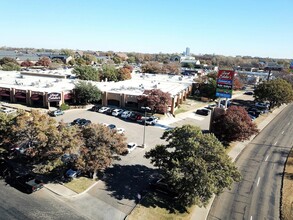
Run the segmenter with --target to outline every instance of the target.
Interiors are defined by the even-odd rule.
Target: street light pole
[[[147,109],[149,111],[152,109],[148,107],[141,107],[141,109],[143,109],[145,114],[144,115],[144,126],[143,139],[142,148],[145,148],[146,146],[145,142],[146,136],[145,138],[146,134],[146,115]]]

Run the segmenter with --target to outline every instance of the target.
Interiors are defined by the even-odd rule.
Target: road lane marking
[[[282,134],[284,134],[284,131],[282,131]]]
[[[286,125],[290,125],[290,121],[289,123]]]
[[[277,140],[274,145],[275,145],[279,142]]]
[[[252,220],[252,216],[251,215],[250,220]]]
[[[257,188],[258,186],[260,181],[260,177],[259,176],[257,183]]]
[[[270,155],[268,155],[265,160],[266,161],[267,161]]]

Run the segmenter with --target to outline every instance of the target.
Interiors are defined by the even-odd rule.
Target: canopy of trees
[[[145,153],[145,157],[150,158],[151,162],[154,166],[159,168],[172,190],[181,194],[181,198],[177,202],[186,207],[195,204],[201,206],[205,206],[213,195],[221,193],[224,188],[230,187],[234,181],[240,181],[241,176],[236,167],[232,162],[229,156],[225,153],[225,149],[213,134],[203,134],[200,129],[200,128],[189,125],[185,125],[169,131],[165,131],[162,138],[169,143],[165,145],[157,145],[155,148]]]
[[[119,81],[118,72],[118,71],[115,67],[114,65],[103,65],[102,68],[101,76],[101,80],[108,81],[115,81],[115,82]]]
[[[87,82],[81,81],[75,85],[74,91],[74,95],[75,99],[78,104],[86,104],[96,102],[100,100],[101,98],[101,92],[96,86],[91,83]]]
[[[124,135],[118,134],[115,130],[111,130],[107,127],[102,125],[94,124],[93,125],[86,127],[82,130],[82,134],[85,145],[81,148],[80,152],[80,156],[77,162],[77,167],[85,172],[95,173],[106,168],[111,165],[115,157],[114,155],[119,155],[123,154],[126,150],[127,146],[126,145],[126,139]]]
[[[84,80],[99,81],[99,71],[96,69],[90,66],[76,66],[73,70],[72,72],[76,75],[79,79]]]
[[[30,60],[25,60],[27,61],[23,61],[21,64],[22,67],[30,67],[34,65]]]
[[[138,97],[137,99],[141,106],[146,106],[151,108],[152,110],[152,112],[162,113],[166,113],[168,111],[168,107],[171,103],[171,97],[170,93],[166,93],[162,91],[159,89],[153,89],[151,90],[145,90],[143,95],[139,96]]]
[[[277,107],[285,103],[289,103],[292,102],[293,98],[293,94],[292,85],[283,79],[276,79],[268,81],[267,81],[260,84],[255,88],[254,93],[255,99],[258,101],[268,101],[270,102],[270,106],[271,108],[277,106]]]
[[[160,73],[175,74],[179,74],[180,72],[180,64],[177,62],[175,62],[163,64],[156,61],[151,61],[142,65],[141,68],[142,72],[147,73]]]
[[[248,140],[252,135],[257,134],[258,130],[256,124],[252,121],[247,112],[243,107],[236,106],[232,106],[228,108],[224,114],[217,117],[213,119],[212,128],[213,133],[214,133],[219,140],[224,142],[241,141]]]
[[[204,82],[200,83],[199,88],[200,96],[208,98],[214,100],[217,98],[216,95],[216,80],[212,78],[208,78],[206,82]]]
[[[51,63],[51,61],[49,57],[43,57],[41,58],[37,61],[35,65],[38,66],[43,66],[48,67]]]
[[[20,66],[15,59],[7,57],[3,57],[5,58],[0,59],[0,65],[2,66],[2,70],[7,71],[18,71],[20,70]]]
[[[93,124],[89,126],[85,127],[69,126],[62,122],[57,123],[54,119],[45,114],[33,110],[31,113],[22,113],[12,121],[8,118],[2,120],[0,126],[1,131],[4,132],[9,131],[10,135],[6,137],[5,142],[9,142],[18,145],[25,142],[29,143],[29,148],[25,151],[25,155],[20,155],[29,159],[25,162],[38,168],[37,171],[43,173],[49,173],[53,170],[66,165],[61,162],[61,156],[65,154],[65,153],[78,155],[71,165],[79,168],[86,174],[92,174],[107,167],[120,155],[127,151],[127,147],[124,136],[113,131],[102,125]],[[15,154],[13,156],[18,157],[19,155]],[[0,145],[4,143],[2,139]]]

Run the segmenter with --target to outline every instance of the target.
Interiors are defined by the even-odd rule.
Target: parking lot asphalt
[[[99,181],[90,189],[81,195],[77,195],[69,190],[62,190],[63,185],[59,185],[54,188],[54,185],[50,185],[50,190],[60,195],[66,196],[68,200],[75,207],[89,213],[92,216],[98,216],[102,219],[115,219],[110,217],[116,216],[116,219],[122,219],[131,212],[131,210],[135,207],[137,194],[143,191],[146,187],[150,177],[155,171],[153,166],[144,156],[145,152],[159,144],[166,143],[160,138],[165,130],[171,127],[181,126],[185,124],[190,124],[198,126],[203,130],[207,130],[209,126],[209,120],[210,116],[203,116],[195,114],[196,109],[195,109],[176,115],[176,117],[166,117],[158,122],[157,126],[146,126],[145,129],[146,140],[145,138],[146,148],[138,147],[128,155],[122,156],[120,161],[115,161],[114,165],[108,169],[103,178]],[[86,109],[74,109],[65,111],[65,114],[57,117],[55,117],[56,121],[72,122],[75,118],[83,118],[90,120],[94,123],[100,123],[115,124],[118,128],[125,128],[125,135],[127,138],[127,142],[134,142],[141,146],[143,142],[144,126],[145,125],[124,120],[117,117],[106,115],[102,113],[94,112],[88,110],[90,107]]]

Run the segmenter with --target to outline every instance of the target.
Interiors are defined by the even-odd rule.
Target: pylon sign
[[[216,95],[217,97],[226,98],[232,98],[233,80],[235,72],[231,70],[220,70],[218,71],[217,80]]]

